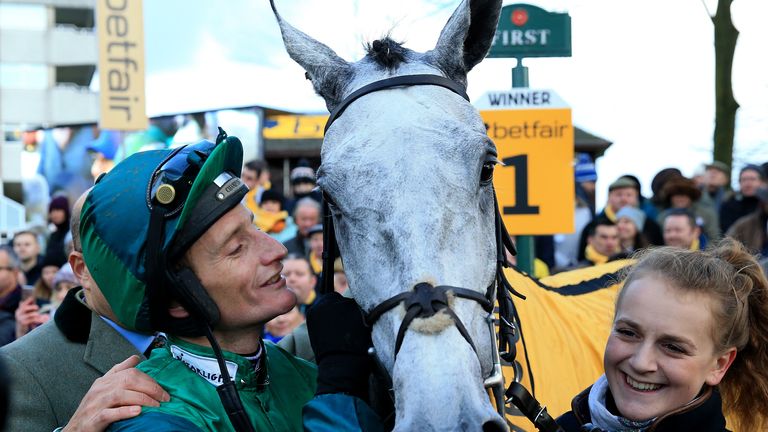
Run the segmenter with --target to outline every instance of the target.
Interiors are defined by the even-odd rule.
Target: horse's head
[[[392,87],[367,94],[352,102],[327,131],[322,150],[322,164],[318,173],[318,184],[330,198],[337,239],[353,296],[366,312],[399,293],[410,291],[418,284],[460,287],[482,294],[494,283],[496,248],[494,225],[494,203],[491,176],[497,153],[476,110],[457,93],[437,85]],[[486,318],[488,314],[477,301],[448,295],[448,303],[467,331],[464,337],[446,310],[427,318],[416,318],[409,327],[395,356],[396,339],[406,311],[401,304],[383,314],[373,327],[373,339],[378,357],[392,376],[395,392],[397,430],[506,430],[505,423],[492,407],[483,386],[483,379],[492,373],[493,343]],[[387,38],[372,43],[364,59],[349,64],[331,50],[278,18],[288,54],[305,69],[314,87],[332,112],[345,98],[365,85],[393,76],[427,74],[449,78],[465,88],[468,71],[486,56],[497,24],[501,0],[464,0],[446,24],[434,49],[423,54],[409,50]]]

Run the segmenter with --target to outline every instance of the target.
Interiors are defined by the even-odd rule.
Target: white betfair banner
[[[100,98],[101,105],[99,126],[104,129],[121,130],[142,130],[148,127],[146,111],[145,89],[143,13],[142,0],[96,0],[97,25],[99,44]]]

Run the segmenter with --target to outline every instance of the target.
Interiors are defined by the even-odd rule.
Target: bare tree
[[[733,96],[732,79],[732,72],[735,49],[739,33],[733,24],[731,17],[731,5],[734,0],[718,0],[715,16],[710,15],[714,26],[715,64],[715,82],[716,104],[713,159],[732,165],[736,115],[739,105]]]

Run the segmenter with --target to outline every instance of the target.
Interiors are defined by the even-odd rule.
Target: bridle
[[[510,266],[506,258],[505,249],[516,255],[516,251],[501,217],[497,199],[494,191],[496,259],[496,279],[488,286],[484,295],[466,288],[449,286],[433,286],[427,283],[417,283],[411,291],[403,292],[385,300],[365,314],[367,324],[372,327],[383,314],[403,303],[406,312],[398,331],[395,347],[395,361],[406,332],[414,319],[431,317],[441,311],[449,316],[460,333],[477,355],[477,349],[464,325],[451,307],[449,298],[453,296],[475,301],[488,313],[487,320],[493,343],[493,367],[490,375],[484,379],[484,386],[492,391],[499,414],[505,419],[505,403],[513,402],[540,430],[557,431],[558,427],[546,411],[519,382],[521,378],[519,363],[515,362],[517,337],[522,336],[518,315],[510,294],[525,300],[525,297],[513,288],[504,275],[503,268]],[[352,102],[365,95],[376,91],[398,87],[421,85],[441,86],[457,94],[469,102],[469,98],[463,86],[452,80],[438,75],[421,74],[399,76],[376,81],[360,88],[345,98],[331,113],[325,127],[325,132]],[[330,197],[323,192],[323,269],[320,288],[321,294],[333,292],[333,272],[327,270],[333,268],[334,261],[340,254],[336,239],[332,213],[329,205]],[[501,359],[516,366],[514,380],[505,391]],[[494,299],[498,302],[498,320],[499,336],[497,347],[494,315]],[[532,389],[534,388],[533,377],[529,366],[528,371]]]

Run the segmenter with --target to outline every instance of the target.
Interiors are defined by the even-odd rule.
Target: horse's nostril
[[[482,432],[508,432],[509,430],[502,419],[495,419],[485,422],[482,426]]]

